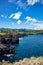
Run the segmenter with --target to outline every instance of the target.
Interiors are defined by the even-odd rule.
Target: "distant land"
[[[43,34],[43,30],[37,30],[25,29],[16,29],[4,28],[0,28],[0,34],[3,34],[1,35],[6,34]]]

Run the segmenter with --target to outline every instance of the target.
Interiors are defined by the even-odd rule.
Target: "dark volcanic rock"
[[[4,43],[5,45],[6,41],[5,38],[1,38],[1,43]]]

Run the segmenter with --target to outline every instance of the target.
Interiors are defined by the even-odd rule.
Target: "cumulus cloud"
[[[41,3],[43,4],[43,0],[27,0],[23,2],[23,0],[8,0],[9,3],[15,3],[13,4],[17,5],[17,9],[19,7],[26,10],[28,7],[28,5],[32,5],[31,6],[35,5],[35,4],[40,2]]]
[[[32,18],[28,16],[26,18],[26,25],[27,23],[30,27],[34,27],[31,29],[38,30],[43,30],[43,22],[42,24],[43,21],[38,20],[34,18]],[[29,22],[31,23],[28,23]]]
[[[18,19],[17,24],[21,24],[21,20],[19,20]]]
[[[21,8],[26,9],[26,5],[27,6],[26,2],[22,2],[22,0],[19,0],[15,3]]]
[[[21,16],[22,12],[18,12],[14,14],[13,19],[19,19]]]
[[[43,30],[43,23],[39,22],[41,23],[33,23],[33,22],[29,24],[34,27],[32,28],[35,30]],[[43,22],[43,21],[42,20],[42,22]]]
[[[43,23],[36,23],[35,25],[34,23],[34,28],[35,30],[39,30],[43,29]]]
[[[26,9],[27,7],[27,5],[25,1],[23,3],[23,0],[8,0],[9,3],[12,3],[18,6],[16,7],[19,8]]]
[[[26,23],[31,22],[37,22],[37,19],[33,18],[32,18],[29,16],[27,16],[26,19]]]
[[[11,18],[16,19],[16,20],[20,18],[22,14],[22,12],[18,12],[13,14],[12,14],[8,17]]]
[[[28,5],[34,5],[36,3],[40,2],[40,0],[27,0]]]

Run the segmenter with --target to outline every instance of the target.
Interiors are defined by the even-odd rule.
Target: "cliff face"
[[[7,62],[3,62],[1,63],[0,61],[0,65],[43,65],[43,57],[35,58],[33,57],[29,59],[27,58],[23,58],[25,59],[18,61],[20,62],[12,62],[14,63]]]

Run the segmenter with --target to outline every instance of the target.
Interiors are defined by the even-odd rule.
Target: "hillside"
[[[7,33],[14,34],[43,34],[43,30],[35,30],[23,29],[9,29],[1,28],[0,30],[0,34],[9,34]]]

